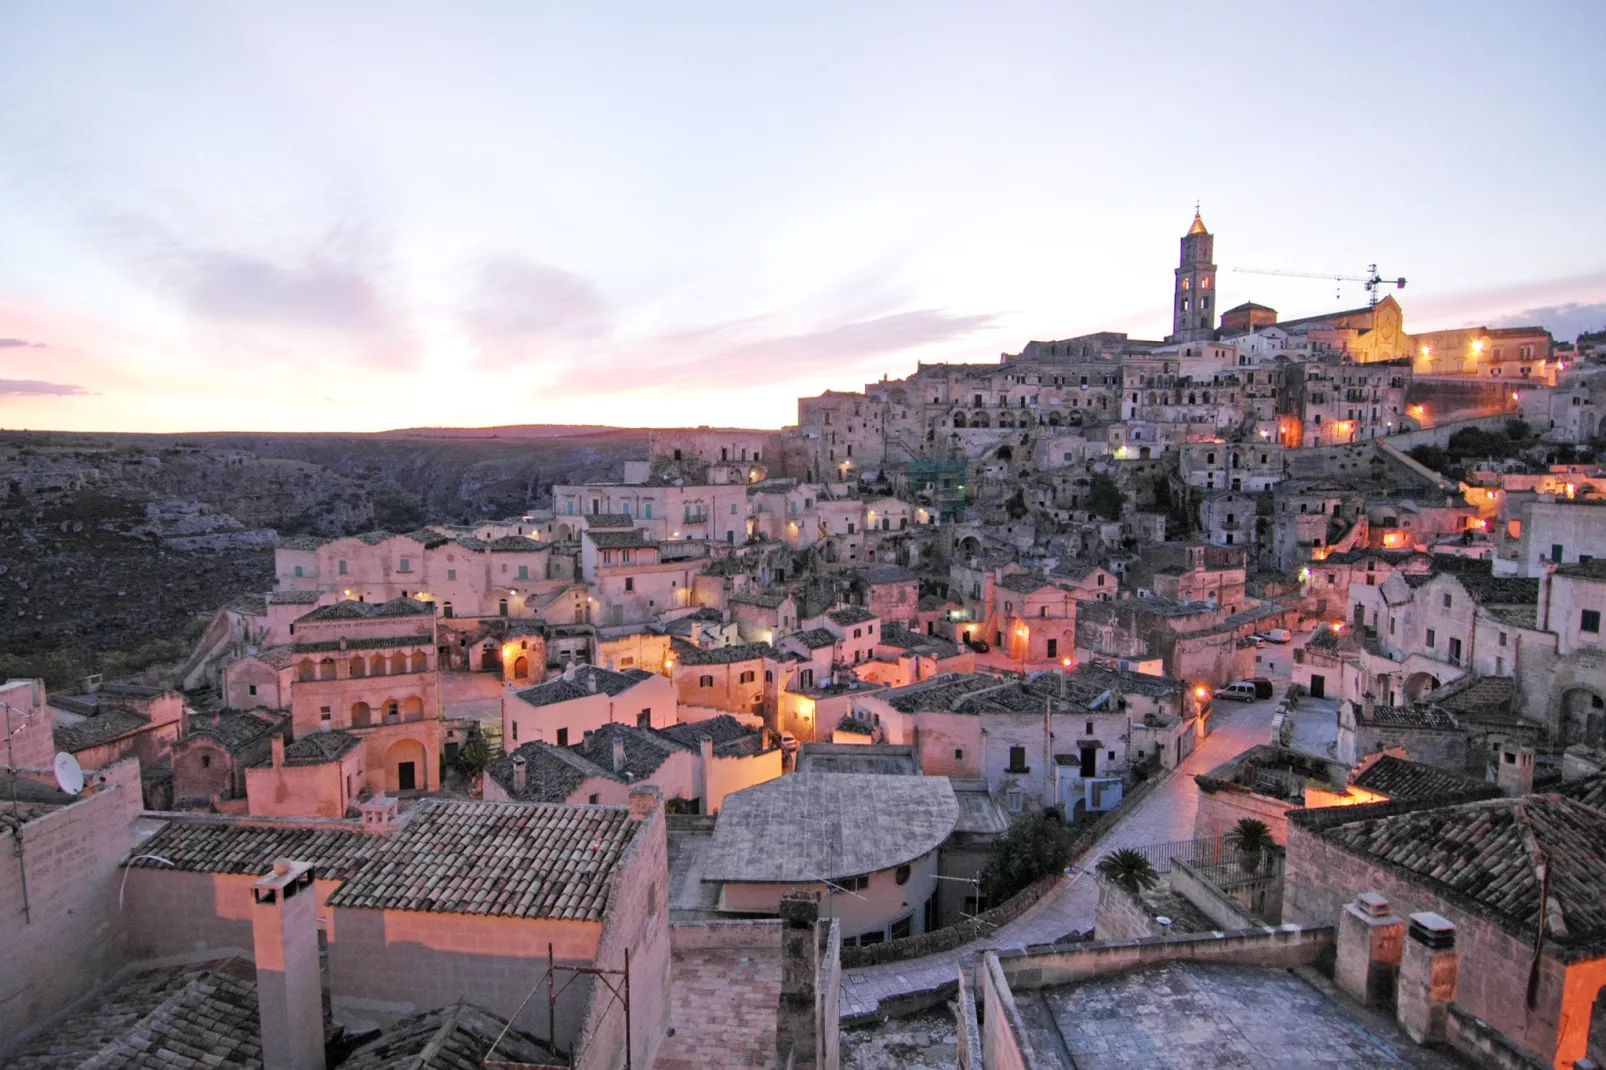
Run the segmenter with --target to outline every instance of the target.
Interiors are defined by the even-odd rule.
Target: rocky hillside
[[[645,457],[646,433],[618,430],[520,438],[386,435],[219,435],[155,436],[0,432],[0,656],[11,657],[0,669],[21,674],[40,658],[51,657],[54,674],[129,666],[187,641],[198,621],[235,597],[272,586],[272,549],[280,533],[349,534],[380,528],[403,531],[427,522],[466,522],[548,504],[553,482],[619,477],[624,460]]]

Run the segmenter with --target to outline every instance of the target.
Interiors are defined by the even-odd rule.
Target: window
[[[711,675],[702,675],[699,679],[699,687],[706,688],[710,688],[714,686],[714,677]]]
[[[596,805],[600,802],[600,797],[598,793],[591,793],[588,797],[588,803],[591,805]]]
[[[337,568],[338,574],[344,575],[348,573],[348,564],[346,559],[339,559]]]
[[[1426,646],[1431,649],[1436,647],[1436,633],[1434,629],[1427,629],[1426,634]]]
[[[643,503],[643,519],[653,519],[653,505],[650,501]]]
[[[455,581],[457,577],[455,568],[449,568],[447,571],[447,579],[450,581]]]
[[[847,891],[862,891],[869,887],[869,875],[863,874],[843,878],[835,882],[840,889]]]
[[[638,714],[637,719],[637,728],[647,728],[651,727],[651,707],[642,709]]]
[[[624,592],[635,592],[633,577],[626,577],[624,583]]]
[[[1499,676],[1504,675],[1504,657],[1496,657],[1496,675]]]
[[[756,677],[755,672],[751,670],[741,672],[738,683],[747,684],[755,682]]]
[[[325,706],[320,707],[320,721],[330,721],[332,716],[331,707]]]
[[[448,602],[443,604],[443,617],[448,619],[453,618],[453,608],[452,603]]]
[[[896,867],[894,878],[897,885],[903,885],[907,883],[911,875],[911,867],[907,864]]]
[[[258,693],[257,689],[257,685],[253,684],[248,686],[248,694],[254,697]]]
[[[1022,808],[1022,796],[1020,792],[1009,792],[1007,796],[1007,803],[1008,809],[1012,812],[1018,813]]]
[[[529,578],[528,569],[528,565],[519,565],[517,571],[517,578],[521,580],[525,580]]]
[[[956,748],[954,752],[954,761],[962,761],[964,757],[964,749]]]
[[[1601,613],[1597,610],[1582,610],[1580,620],[1580,631],[1598,635],[1600,631]]]
[[[294,567],[294,576],[299,577],[303,577],[303,566],[298,565]]]
[[[519,740],[518,724],[515,720],[511,723],[512,733],[512,737],[515,742]]]
[[[1452,608],[1452,596],[1447,593],[1443,595],[1442,602],[1443,608],[1448,609]]]
[[[210,768],[211,764],[211,755],[203,755],[201,760],[202,768]]]
[[[1029,772],[1029,768],[1026,764],[1025,751],[1024,746],[1011,746],[1009,752],[1009,759],[1008,772],[1020,773]]]
[[[406,557],[402,557],[400,560],[399,569],[398,571],[402,573],[408,573],[411,571],[410,566],[410,559]]]
[[[1498,635],[1498,645],[1502,647],[1508,646],[1507,633],[1502,631]]]
[[[1562,561],[1564,549],[1562,544],[1553,544],[1551,548],[1551,562],[1560,564]]]
[[[556,732],[556,742],[558,746],[568,746],[568,728],[558,728]]]
[[[1448,641],[1449,655],[1452,663],[1459,665],[1461,657],[1462,647],[1462,642],[1459,638],[1451,637]]]

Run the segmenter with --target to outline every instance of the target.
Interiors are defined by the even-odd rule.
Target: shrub
[[[1148,860],[1142,853],[1129,848],[1119,850],[1107,855],[1098,862],[1096,868],[1101,875],[1121,885],[1135,895],[1158,884],[1159,877]]]
[[[1014,822],[1008,831],[994,846],[980,880],[980,890],[988,903],[997,904],[1013,896],[1041,878],[1063,870],[1071,861],[1074,853],[1075,837],[1055,810],[1047,810],[1025,816]]]

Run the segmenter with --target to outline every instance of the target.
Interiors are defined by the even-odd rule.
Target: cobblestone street
[[[969,961],[980,948],[1014,948],[1053,941],[1071,932],[1092,929],[1097,899],[1097,882],[1084,875],[1103,854],[1124,847],[1191,839],[1199,799],[1191,774],[1207,771],[1254,744],[1267,741],[1277,698],[1246,704],[1227,701],[1215,702],[1214,730],[1167,780],[1116,824],[1078,864],[1077,871],[1054,892],[989,938],[937,955],[879,966],[843,971],[841,1013],[845,1017],[871,1013],[882,1000],[953,981],[960,961]],[[1280,694],[1286,684],[1286,675],[1275,679]]]

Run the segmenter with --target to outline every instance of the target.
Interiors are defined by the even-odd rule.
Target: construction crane
[[[1405,276],[1390,280],[1380,275],[1376,264],[1370,264],[1366,276],[1352,276],[1339,273],[1313,273],[1273,269],[1233,268],[1234,272],[1304,278],[1325,279],[1336,281],[1362,282],[1369,295],[1369,304],[1375,306],[1380,298],[1379,290],[1388,285],[1402,290],[1406,284]]]

